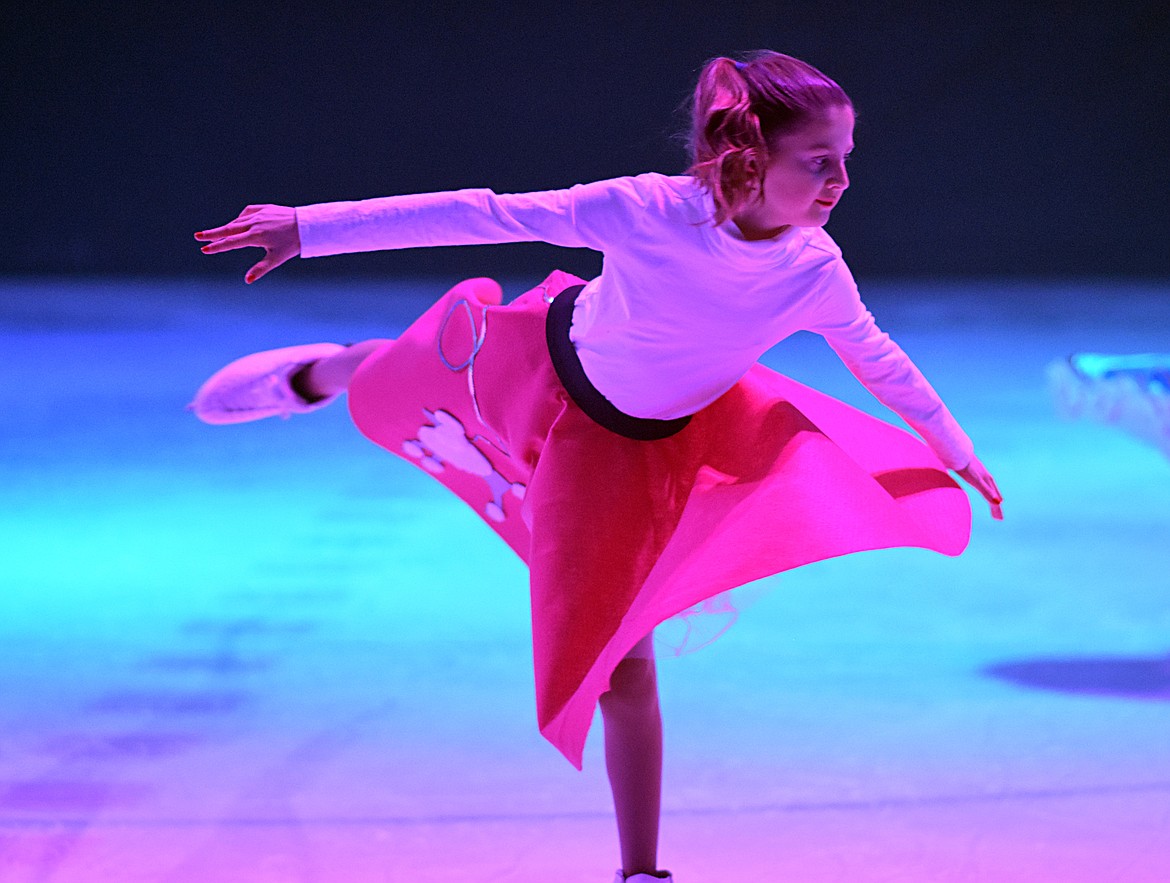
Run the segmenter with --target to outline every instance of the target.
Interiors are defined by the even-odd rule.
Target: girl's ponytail
[[[690,145],[693,162],[690,173],[701,181],[712,195],[716,208],[715,223],[722,223],[754,199],[763,168],[767,161],[767,147],[758,117],[753,110],[750,90],[743,74],[744,64],[727,57],[718,57],[707,63],[700,74],[694,96]]]

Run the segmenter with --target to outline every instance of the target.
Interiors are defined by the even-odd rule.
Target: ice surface
[[[0,880],[10,883],[257,881],[608,881],[618,860],[597,729],[579,774],[536,734],[524,572],[510,551],[425,476],[361,440],[339,406],[299,419],[226,427],[203,427],[182,409],[199,382],[230,358],[272,345],[393,335],[445,287],[445,280],[299,286],[273,278],[251,287],[139,280],[19,281],[0,283],[0,470]],[[1005,494],[1005,523],[993,523],[979,503],[971,549],[957,561],[912,551],[874,553],[820,564],[768,581],[762,598],[710,649],[660,665],[668,749],[661,859],[681,883],[753,881],[1162,881],[1170,877],[1170,465],[1155,449],[1104,426],[1058,421],[1045,390],[1044,365],[1069,351],[1134,352],[1168,349],[1170,288],[1153,284],[921,283],[864,286],[879,321],[913,355],[970,433]],[[768,355],[768,362],[802,380],[879,412],[819,340],[800,335]]]

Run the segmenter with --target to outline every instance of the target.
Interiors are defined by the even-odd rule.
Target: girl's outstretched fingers
[[[973,456],[970,463],[962,469],[956,471],[961,478],[976,489],[989,503],[992,517],[997,520],[1003,520],[1002,506],[1003,498],[993,478],[977,457]]]
[[[251,283],[300,253],[300,243],[295,208],[284,206],[264,204],[248,206],[233,220],[227,224],[194,233],[195,238],[205,243],[200,250],[208,254],[248,247],[264,248],[265,257],[250,268],[245,276],[245,282]]]
[[[198,241],[213,242],[218,242],[229,236],[248,232],[251,228],[250,218],[266,206],[250,205],[243,210],[236,218],[224,225],[196,232],[194,236]]]

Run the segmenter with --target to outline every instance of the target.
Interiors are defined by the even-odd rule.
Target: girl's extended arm
[[[222,226],[195,233],[195,239],[206,242],[201,250],[208,254],[248,247],[258,247],[265,249],[265,257],[250,268],[245,275],[245,282],[251,283],[300,253],[301,248],[295,208],[284,206],[264,204],[248,206],[232,221]]]
[[[1002,496],[993,478],[973,452],[973,446],[934,390],[902,349],[878,328],[871,314],[861,301],[851,275],[843,262],[834,267],[834,277],[822,302],[820,321],[812,329],[822,335],[854,375],[884,404],[896,412],[924,438],[948,467],[980,493],[989,504],[992,517],[1002,521]]]
[[[245,247],[264,247],[267,256],[248,271],[246,281],[251,282],[298,254],[308,257],[386,249],[541,241],[568,247],[583,247],[603,251],[628,236],[647,206],[647,199],[662,190],[661,176],[650,175],[595,182],[559,190],[499,195],[485,188],[385,197],[365,200],[315,204],[294,209],[275,205],[251,205],[229,224],[196,233],[196,239],[207,242],[202,251],[212,253]]]
[[[977,490],[989,504],[992,518],[1002,520],[1002,496],[993,478],[972,450],[970,442],[930,385],[898,345],[877,328],[867,310],[858,324],[868,329],[858,338],[846,334],[826,338],[854,375],[884,404],[896,412],[927,440],[959,477]]]

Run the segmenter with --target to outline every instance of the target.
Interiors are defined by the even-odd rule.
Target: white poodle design
[[[442,472],[448,465],[460,471],[482,477],[494,499],[484,506],[484,515],[493,522],[503,522],[506,517],[503,507],[504,496],[510,491],[516,498],[523,499],[526,486],[518,482],[511,482],[495,469],[494,465],[467,434],[463,423],[451,413],[441,409],[433,411],[422,409],[429,423],[421,426],[416,439],[408,439],[403,442],[403,449],[407,455],[420,461],[420,465],[428,471],[436,474]]]

